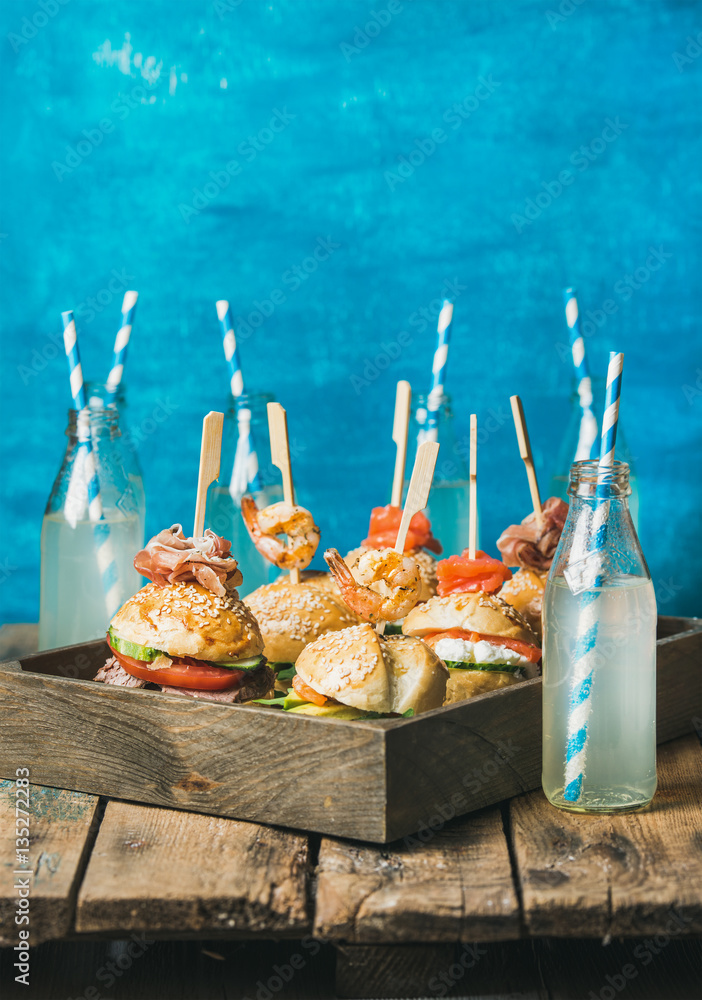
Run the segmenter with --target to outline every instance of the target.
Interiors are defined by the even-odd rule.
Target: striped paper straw
[[[438,425],[439,419],[438,412],[444,395],[444,391],[453,309],[453,303],[445,298],[439,315],[437,333],[437,346],[434,354],[432,366],[432,380],[431,387],[427,400],[427,413],[426,430],[422,435],[422,440],[438,441]]]
[[[258,492],[261,488],[258,460],[251,432],[251,411],[247,408],[237,407],[238,438],[229,490],[233,498],[239,500],[247,491]],[[230,386],[232,395],[237,401],[244,392],[243,374],[235,335],[229,302],[225,300],[218,300],[216,304],[217,313],[222,329],[224,354],[230,369]]]
[[[120,599],[118,573],[111,542],[109,525],[104,516],[100,492],[100,487],[92,444],[84,383],[73,312],[67,311],[62,313],[64,332],[64,343],[69,369],[71,393],[77,416],[79,446],[83,451],[83,473],[87,484],[88,510],[89,519],[92,523],[97,559],[104,592],[107,615],[110,619],[119,607]]]
[[[569,802],[576,802],[580,799],[585,775],[588,729],[592,705],[592,689],[598,625],[597,600],[604,579],[599,572],[591,588],[582,594],[573,665],[573,676],[568,717],[564,799]],[[611,352],[608,368],[595,506],[588,548],[590,552],[600,552],[604,549],[609,507],[611,473],[614,465],[614,457],[622,376],[623,354]]]
[[[579,325],[579,312],[575,288],[566,288],[563,293],[564,298],[566,321],[569,331],[572,356],[576,377],[578,393],[582,412],[577,446],[574,461],[588,460],[596,456],[596,444],[598,436],[597,420],[594,414],[592,384],[588,368],[584,342]]]
[[[135,291],[127,291],[124,296],[121,309],[122,315],[122,323],[115,340],[113,362],[107,381],[107,389],[109,394],[115,394],[120,386],[123,375],[123,371],[139,293]]]

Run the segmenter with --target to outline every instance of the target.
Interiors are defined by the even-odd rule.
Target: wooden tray
[[[445,821],[540,786],[541,763],[541,680],[536,679],[409,719],[349,722],[296,715],[263,708],[199,702],[179,695],[101,685],[90,680],[107,656],[106,643],[96,641],[35,654],[0,664],[0,778],[13,778],[17,767],[30,767],[30,782],[124,799],[383,843],[443,825]],[[702,718],[702,619],[659,618],[658,663],[658,742],[689,733]]]

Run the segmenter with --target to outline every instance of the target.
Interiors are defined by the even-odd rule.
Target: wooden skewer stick
[[[517,438],[521,457],[525,464],[534,513],[538,528],[542,530],[544,522],[537,479],[535,471],[529,437],[521,399],[518,395],[512,395],[510,399]]]
[[[396,445],[397,449],[391,497],[391,506],[401,507],[405,471],[411,403],[411,389],[409,381],[401,380],[397,384],[392,439]]]
[[[477,414],[470,414],[470,435],[469,494],[469,559],[475,559],[477,546]]]
[[[424,509],[427,505],[440,443],[427,441],[418,448],[396,541],[395,552],[404,553],[404,548],[411,520],[416,513]],[[375,630],[382,635],[385,629],[385,622],[380,621]]]
[[[197,489],[193,537],[201,537],[204,533],[204,527],[207,491],[210,484],[218,478],[220,469],[221,446],[223,423],[223,412],[210,411],[203,420],[203,425]]]
[[[286,411],[279,403],[269,402],[267,408],[272,463],[281,471],[284,498],[285,502],[291,505],[295,505],[295,498],[291,466]],[[296,568],[290,571],[290,578],[292,584],[300,584],[300,570]]]
[[[419,446],[416,457],[396,541],[395,550],[400,553],[404,553],[404,547],[412,517],[427,506],[440,443],[428,441]]]

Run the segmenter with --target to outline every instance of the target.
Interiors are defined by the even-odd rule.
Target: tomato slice
[[[299,697],[316,705],[323,706],[328,701],[327,697],[317,692],[304,682],[300,676],[296,674],[292,681],[292,686]]]
[[[454,555],[437,563],[437,591],[440,596],[446,596],[453,593],[472,592],[492,593],[499,590],[504,582],[512,578],[511,570],[502,562],[481,551],[476,552],[476,556],[473,560],[468,557],[468,550],[464,550],[462,556]]]
[[[475,643],[479,641],[488,641],[493,645],[506,647],[524,657],[531,663],[538,663],[543,653],[539,647],[521,640],[500,637],[488,634],[484,634],[457,628],[453,628],[448,630],[432,632],[422,636],[423,641],[433,647],[438,640],[444,638],[454,638],[463,639]]]
[[[223,690],[237,686],[245,675],[245,671],[233,669],[219,668],[193,658],[173,658],[172,666],[161,668],[153,668],[147,663],[121,654],[109,646],[112,652],[126,672],[140,679],[159,684],[198,690]]]

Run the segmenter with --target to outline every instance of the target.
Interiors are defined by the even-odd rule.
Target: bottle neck
[[[571,504],[581,501],[596,501],[608,500],[613,503],[621,502],[626,507],[631,491],[629,480],[629,465],[625,462],[616,459],[611,469],[601,472],[598,460],[592,459],[573,463],[570,470],[570,477],[568,492]]]
[[[121,437],[121,431],[119,423],[119,413],[117,409],[108,407],[94,408],[89,406],[82,410],[68,409],[68,425],[65,432],[71,444],[78,443],[87,439],[102,439],[111,441]]]
[[[227,410],[230,415],[236,416],[242,414],[249,419],[257,423],[264,421],[267,423],[267,404],[274,401],[273,395],[268,393],[243,393],[239,396],[235,397],[230,393],[227,406]]]

